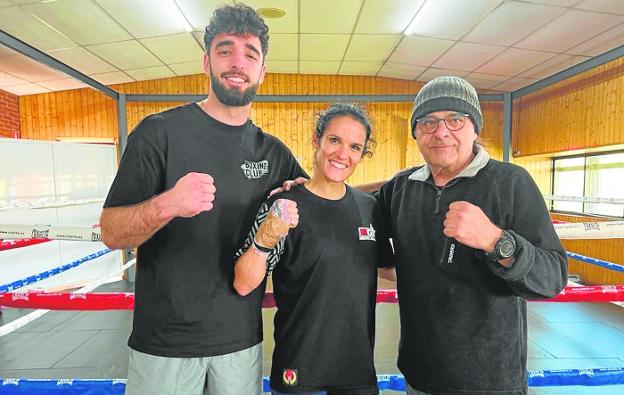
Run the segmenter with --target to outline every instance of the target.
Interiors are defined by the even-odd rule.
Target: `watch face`
[[[515,246],[512,240],[502,240],[500,244],[499,245],[499,252],[502,257],[506,258],[510,257],[514,254]]]

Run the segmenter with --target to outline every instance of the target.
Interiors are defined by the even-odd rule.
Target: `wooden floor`
[[[131,329],[132,311],[77,312],[51,311],[43,317],[8,335],[0,337],[0,378],[126,378],[128,350],[126,343]],[[606,303],[529,303],[529,369],[547,369],[624,367],[624,308]],[[398,318],[398,305],[380,303],[377,307],[376,364],[377,374],[397,374],[396,353],[399,329]],[[564,394],[585,395],[624,395],[624,385],[596,387],[564,387],[530,388],[531,394],[538,395]],[[263,313],[265,334],[264,349],[264,366],[265,376],[269,373],[271,351],[273,346],[272,335],[273,309],[265,309]],[[29,310],[5,309],[0,317],[0,326],[30,312]],[[124,281],[100,287],[97,291],[133,291],[133,285]],[[389,288],[389,283],[381,283],[379,288]],[[398,392],[384,391],[389,395]]]

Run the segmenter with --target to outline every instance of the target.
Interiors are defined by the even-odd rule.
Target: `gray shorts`
[[[198,358],[173,358],[156,356],[132,350],[130,351],[126,395],[151,395],[155,394],[170,395],[239,395],[243,394],[258,395],[262,394],[262,344],[260,343],[247,349],[219,356]]]

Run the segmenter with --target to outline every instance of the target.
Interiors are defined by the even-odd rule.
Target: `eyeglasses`
[[[417,120],[416,123],[417,126],[423,134],[430,134],[434,133],[437,129],[439,125],[440,121],[444,121],[445,124],[448,130],[453,131],[459,130],[465,125],[466,119],[470,115],[459,113],[452,113],[443,118],[439,118],[434,116],[426,116]]]

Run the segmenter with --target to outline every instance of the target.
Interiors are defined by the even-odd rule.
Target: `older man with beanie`
[[[397,283],[400,305],[401,331],[398,365],[407,382],[407,394],[527,394],[527,299],[549,298],[560,292],[567,282],[566,255],[556,234],[540,191],[528,173],[522,167],[493,160],[477,141],[484,121],[475,89],[465,80],[455,77],[439,77],[426,84],[415,98],[411,119],[412,134],[427,164],[400,172],[379,191],[397,257]]]

